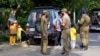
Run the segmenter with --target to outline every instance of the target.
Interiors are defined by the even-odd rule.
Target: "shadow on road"
[[[88,43],[89,41],[89,46],[99,46],[100,48],[100,33],[98,32],[92,32],[94,33],[90,32],[89,34]],[[80,34],[78,34],[77,37],[77,44],[79,48],[80,43],[81,45]]]
[[[41,39],[39,38],[38,38],[34,39],[34,41],[35,43],[31,45],[33,45],[40,46],[41,44]],[[50,46],[54,46],[54,40],[49,39],[48,42],[49,47]]]
[[[44,55],[47,56],[68,56],[66,54],[62,55],[61,52],[63,51],[59,50],[55,50],[53,49],[55,48],[52,47],[48,48],[48,53],[49,51],[50,55]],[[45,56],[41,54],[40,49],[40,48],[35,49],[37,50],[31,51],[31,50],[25,54],[27,55],[25,56],[29,55],[27,56]],[[69,56],[82,56],[80,54],[71,52],[70,51]]]

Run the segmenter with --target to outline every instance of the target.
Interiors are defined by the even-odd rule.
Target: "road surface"
[[[89,49],[87,51],[83,51],[79,49],[79,48],[70,52],[69,56],[100,56],[100,33],[89,33]],[[34,46],[23,48],[24,47],[20,47],[16,48],[16,47],[13,48],[0,51],[0,56],[43,56],[40,52],[40,46],[38,46],[32,45]],[[48,50],[50,53],[50,55],[44,55],[47,56],[67,56],[65,55],[61,55],[62,49],[62,47],[59,48],[55,48],[54,46],[50,46],[49,45]],[[80,44],[79,33],[78,35],[77,39],[78,37],[77,42],[77,46]]]

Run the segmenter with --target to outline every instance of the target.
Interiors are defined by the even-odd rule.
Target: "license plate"
[[[41,38],[41,36],[34,36],[34,38]]]
[[[33,28],[29,28],[29,31],[35,31],[35,29]]]
[[[96,30],[100,30],[100,28],[96,28]]]

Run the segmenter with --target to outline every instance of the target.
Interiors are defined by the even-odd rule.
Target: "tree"
[[[30,12],[34,7],[34,3],[33,0],[23,0],[22,4],[21,2],[21,7],[17,14],[17,19],[18,21],[22,26],[23,27],[26,25],[27,19]]]
[[[13,14],[16,14],[17,20],[19,20],[20,23],[20,20],[26,21],[25,20],[27,21],[27,19],[26,19],[31,9],[35,7],[36,6],[52,6],[60,8],[64,8],[63,7],[70,9],[71,11],[75,11],[74,10],[78,12],[80,12],[80,9],[83,7],[87,8],[87,10],[91,10],[93,8],[100,8],[99,4],[100,6],[100,1],[98,0],[47,0],[49,1],[43,0],[0,0],[0,7],[3,8],[2,13],[2,17],[4,20],[8,19],[8,14],[12,11],[14,11],[11,9],[15,8],[15,13]]]

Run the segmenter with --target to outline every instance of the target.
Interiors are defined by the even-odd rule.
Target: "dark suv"
[[[89,14],[91,18],[91,21],[90,30],[98,30],[96,31],[100,30],[100,8],[95,8],[91,10]]]
[[[58,10],[59,12],[58,8],[56,8],[49,6],[51,7],[45,6],[47,7],[37,7],[31,11],[29,15],[28,20],[26,27],[26,32],[27,36],[30,36],[34,38],[41,38],[40,29],[40,25],[39,27],[38,22],[36,25],[36,20],[38,16],[36,15],[40,15],[38,14],[42,13],[43,10],[48,10],[49,14],[49,18],[48,31],[48,38],[54,40],[56,40],[56,34],[53,23],[54,19],[56,19],[58,16]]]

